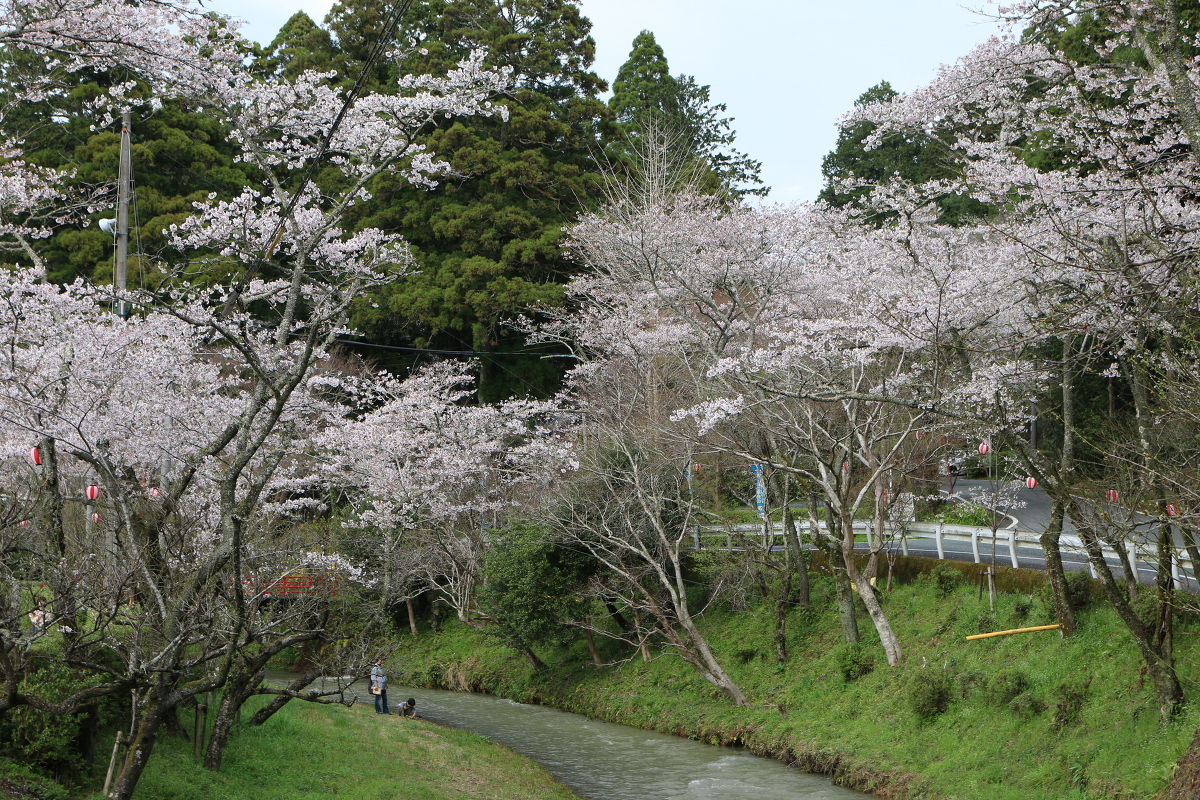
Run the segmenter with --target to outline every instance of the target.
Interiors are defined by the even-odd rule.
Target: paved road
[[[1039,533],[1045,530],[1049,523],[1052,503],[1047,493],[1040,488],[1032,489],[1022,487],[1015,496],[1014,508],[1006,510],[1017,521],[1012,526],[1018,530]],[[1064,568],[1074,571],[1088,571],[1088,558],[1081,552],[1071,552],[1075,548],[1082,548],[1076,528],[1068,516],[1064,521],[1062,540]],[[994,492],[1005,483],[982,480],[960,480],[954,483],[954,493],[969,501],[974,492]],[[1045,569],[1044,558],[1040,547],[1020,543],[1017,548],[1018,563],[1022,568]],[[1139,542],[1136,563],[1139,583],[1154,583],[1156,568],[1144,557],[1151,548]],[[970,543],[944,541],[943,550],[948,560],[974,561]],[[910,539],[908,545],[909,555],[937,558],[936,543],[927,539]],[[1180,587],[1192,591],[1200,591],[1200,584],[1192,575],[1191,567],[1187,566],[1180,571]],[[997,546],[996,564],[1011,565],[1008,543],[1002,534]],[[1109,566],[1120,579],[1124,579],[1125,566],[1116,559],[1108,559]],[[984,562],[991,563],[991,542],[980,542],[980,553]],[[1176,533],[1176,542],[1182,551],[1182,539]],[[1139,521],[1148,522],[1151,518],[1138,516]],[[944,494],[947,487],[943,484],[940,489]]]

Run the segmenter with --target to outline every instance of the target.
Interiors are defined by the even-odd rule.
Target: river
[[[828,779],[800,772],[773,760],[756,756],[741,748],[717,747],[678,737],[595,720],[545,707],[527,705],[490,696],[393,686],[388,691],[393,707],[409,697],[416,698],[419,716],[443,725],[470,730],[507,746],[544,766],[551,773],[588,800],[685,800],[753,798],[757,800],[844,800],[870,798],[866,794],[832,785]],[[371,702],[368,695],[359,701]]]

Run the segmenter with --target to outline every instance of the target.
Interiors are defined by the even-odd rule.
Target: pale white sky
[[[814,200],[821,187],[820,162],[836,141],[836,123],[864,90],[884,79],[901,92],[914,89],[934,78],[939,65],[953,62],[999,29],[975,8],[985,7],[981,0],[787,0],[581,0],[582,11],[593,23],[598,55],[593,70],[610,83],[627,57],[634,37],[644,28],[652,31],[663,48],[673,74],[685,73],[710,86],[713,101],[727,104],[742,151],[763,162],[763,174],[773,201]],[[289,16],[301,8],[320,24],[333,0],[203,0],[206,7],[247,20],[243,34],[259,42],[270,42]]]

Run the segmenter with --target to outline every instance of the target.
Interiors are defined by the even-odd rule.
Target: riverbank
[[[372,708],[317,705],[296,701],[290,703],[261,728],[244,728],[232,738],[220,772],[211,772],[193,763],[191,743],[175,736],[161,739],[135,794],[135,800],[193,800],[204,797],[225,800],[323,800],[333,795],[361,800],[448,800],[470,796],[510,800],[579,800],[577,796],[534,763],[497,743],[466,731],[440,727],[427,721],[376,715]]]
[[[608,666],[594,667],[582,640],[539,653],[548,668],[535,673],[524,658],[466,625],[448,626],[443,633],[401,638],[390,667],[397,680],[431,687],[488,693],[717,744],[737,744],[805,770],[829,775],[836,783],[887,798],[983,800],[1150,798],[1164,791],[1200,720],[1191,710],[1170,726],[1159,725],[1153,691],[1139,679],[1139,661],[1124,627],[1099,604],[1079,610],[1080,633],[1066,641],[1052,631],[966,642],[968,634],[1045,623],[1050,614],[1047,600],[1031,579],[1029,592],[1002,594],[994,611],[972,586],[927,578],[884,594],[883,602],[907,652],[903,665],[889,669],[865,616],[859,621],[868,646],[857,650],[843,646],[829,597],[814,597],[819,610],[794,608],[789,617],[788,663],[777,664],[768,609],[709,611],[702,625],[716,653],[750,700],[739,709],[677,659],[661,656],[648,662],[614,643],[599,643]],[[1182,620],[1176,654],[1186,687],[1200,683],[1200,660],[1194,620]]]

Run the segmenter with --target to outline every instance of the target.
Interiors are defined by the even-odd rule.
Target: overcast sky
[[[953,62],[997,31],[997,26],[977,10],[985,0],[759,0],[584,0],[581,7],[593,24],[598,56],[593,70],[610,83],[629,54],[633,38],[644,28],[652,31],[663,48],[673,74],[688,74],[711,87],[712,100],[726,104],[738,135],[738,148],[763,162],[763,177],[772,190],[769,201],[814,200],[822,185],[819,163],[836,142],[836,123],[864,90],[885,79],[901,92],[915,89],[933,78],[940,65]],[[205,0],[204,6],[245,20],[244,35],[261,43],[270,42],[288,17],[301,8],[320,24],[333,0]]]

